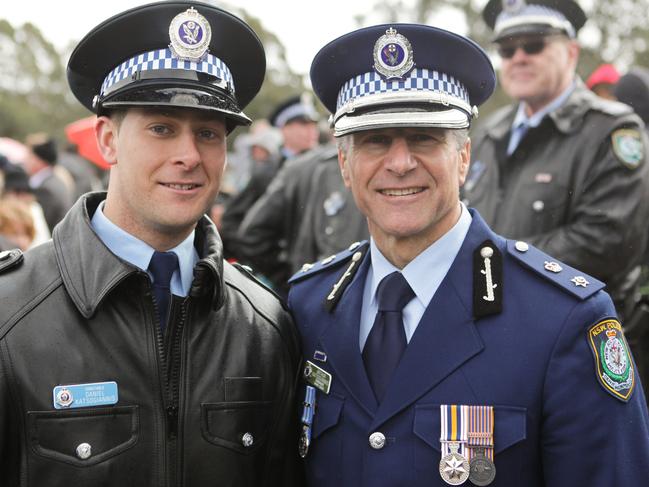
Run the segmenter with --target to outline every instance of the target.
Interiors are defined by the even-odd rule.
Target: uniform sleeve
[[[559,259],[610,284],[612,279],[639,263],[645,249],[649,216],[649,167],[646,138],[641,137],[644,153],[639,165],[625,164],[616,153],[613,147],[612,138],[617,131],[625,128],[618,126],[605,140],[594,154],[585,174],[575,175],[576,179],[584,178],[584,182],[574,186],[575,190],[569,197],[573,201],[565,218],[567,223],[551,231],[536,235],[527,236],[526,240]],[[631,129],[642,133],[643,129],[633,125]]]
[[[17,423],[16,417],[12,419],[11,400],[5,363],[4,350],[5,345],[0,339],[0,474],[2,478],[2,486],[7,485],[7,487],[19,485],[19,438],[18,433],[14,427]]]
[[[608,318],[615,318],[613,306],[609,296],[602,291],[592,298],[577,305],[567,319],[554,347],[544,382],[544,398],[541,440],[545,485],[549,487],[565,487],[579,485],[594,487],[624,487],[634,485],[645,485],[649,476],[649,421],[645,399],[639,379],[635,372],[635,387],[627,402],[616,397],[605,389],[597,377],[597,361],[588,340],[591,327]]]

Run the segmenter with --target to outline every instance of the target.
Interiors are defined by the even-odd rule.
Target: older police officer
[[[79,201],[53,233],[53,241],[24,254],[14,251],[0,255],[0,469],[3,486],[62,486],[71,484],[117,486],[290,486],[290,460],[297,457],[292,445],[294,384],[299,357],[297,337],[290,318],[275,297],[222,258],[222,245],[213,223],[203,216],[218,190],[225,162],[226,136],[234,127],[251,122],[242,110],[259,90],[265,71],[265,55],[259,39],[243,21],[218,8],[196,2],[164,2],[138,7],[109,19],[91,31],[73,51],[67,70],[72,93],[87,107],[97,112],[97,141],[104,158],[112,165],[108,194],[90,194]]]
[[[302,422],[299,452],[305,458],[309,486],[433,486],[469,484],[517,487],[586,485],[600,487],[639,485],[649,476],[649,418],[632,359],[612,303],[601,282],[545,254],[525,242],[507,240],[492,232],[475,210],[468,210],[458,198],[469,168],[470,146],[466,131],[480,104],[491,94],[495,83],[494,71],[485,53],[469,39],[429,26],[396,23],[365,28],[336,39],[319,51],[310,70],[314,90],[332,114],[342,173],[368,223],[372,239],[305,268],[293,277],[288,301],[301,331],[304,357]]]

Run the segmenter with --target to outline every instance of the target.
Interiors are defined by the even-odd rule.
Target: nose
[[[201,155],[199,151],[195,134],[190,130],[184,130],[180,137],[176,141],[176,151],[175,162],[177,165],[181,165],[188,169],[192,169],[201,163]]]
[[[402,177],[417,166],[417,161],[413,156],[406,140],[404,137],[396,137],[393,141],[386,156],[385,163],[385,167],[390,171]]]

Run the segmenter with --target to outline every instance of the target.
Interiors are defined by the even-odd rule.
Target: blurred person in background
[[[72,178],[74,185],[74,190],[72,194],[72,202],[76,201],[79,197],[86,193],[94,191],[98,191],[102,189],[102,183],[96,172],[96,166],[89,161],[80,156],[75,145],[67,142],[63,150],[58,153],[57,167],[65,168]]]
[[[649,69],[642,67],[633,67],[625,74],[620,79],[614,89],[614,95],[619,101],[632,107],[645,124],[645,129],[649,130]]]
[[[279,129],[282,136],[282,145],[280,149],[280,167],[287,160],[291,159],[314,148],[318,145],[319,135],[318,123],[319,117],[309,94],[305,93],[298,96],[294,96],[286,100],[277,106],[269,118],[271,125]]]
[[[567,263],[605,282],[620,315],[627,324],[632,323],[640,270],[639,264],[645,249],[649,216],[649,168],[643,122],[628,106],[601,98],[589,90],[575,73],[580,50],[576,34],[586,21],[586,14],[574,0],[552,0],[512,1],[490,0],[483,11],[483,18],[494,31],[494,41],[501,59],[500,79],[502,88],[516,102],[492,115],[474,134],[472,162],[463,193],[464,200],[479,211],[495,231],[507,237],[523,240]]]
[[[228,202],[222,217],[220,231],[224,246],[224,251],[226,258],[238,258],[237,250],[238,246],[237,233],[240,225],[248,211],[265,191],[277,172],[279,167],[281,137],[277,129],[268,126],[249,134],[244,135],[246,144],[248,148],[249,168],[249,178],[247,183],[241,191],[233,196]]]
[[[46,134],[41,133],[28,136],[25,142],[30,151],[24,163],[24,167],[29,177],[29,184],[43,210],[50,232],[63,218],[72,205],[72,192],[70,186],[54,169],[58,158],[57,145],[54,139]]]
[[[47,224],[43,210],[41,206],[35,198],[34,191],[29,184],[29,179],[26,173],[21,166],[14,164],[9,164],[4,167],[3,173],[5,181],[4,186],[4,190],[1,195],[0,202],[5,201],[18,201],[29,207],[35,231],[35,234],[31,242],[31,246],[35,246],[47,241],[51,238],[51,233]]]
[[[589,89],[602,98],[610,100],[616,100],[616,97],[614,93],[615,86],[620,79],[620,75],[617,69],[611,64],[602,64],[587,78],[586,85]]]
[[[14,199],[0,199],[0,238],[9,242],[9,246],[6,246],[4,250],[11,248],[18,248],[24,251],[30,247],[35,237],[35,228],[29,205],[22,201]],[[0,246],[7,244],[0,240]]]

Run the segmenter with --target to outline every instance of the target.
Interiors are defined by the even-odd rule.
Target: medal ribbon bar
[[[462,405],[440,405],[441,423],[441,435],[440,439],[443,457],[451,453],[450,444],[453,443],[459,446],[457,452],[466,459],[466,448],[468,436],[468,406]]]
[[[473,458],[477,449],[484,451],[484,455],[492,461],[493,461],[494,438],[493,434],[494,420],[494,415],[493,406],[475,406],[468,406],[469,410],[468,415],[468,437],[469,461]]]

